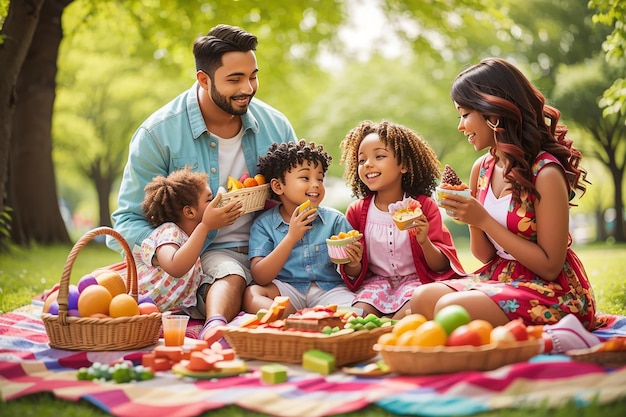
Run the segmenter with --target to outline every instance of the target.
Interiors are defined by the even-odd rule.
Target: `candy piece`
[[[261,381],[271,384],[276,384],[288,381],[287,380],[287,373],[288,369],[286,366],[279,364],[270,364],[261,366]]]
[[[335,368],[335,358],[332,354],[316,349],[312,349],[303,353],[303,362],[302,364],[303,368],[318,373],[327,375],[333,372]]]

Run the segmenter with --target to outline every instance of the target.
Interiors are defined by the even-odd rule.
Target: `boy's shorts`
[[[350,307],[353,301],[355,294],[349,290],[344,286],[339,286],[327,291],[322,290],[315,282],[311,284],[304,294],[291,285],[276,279],[272,281],[277,287],[281,295],[289,297],[291,304],[297,311],[309,307],[313,307],[317,305],[335,305],[345,307]]]

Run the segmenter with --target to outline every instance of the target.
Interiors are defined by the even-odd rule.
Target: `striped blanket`
[[[134,417],[138,415],[167,415],[173,417],[194,417],[206,411],[232,405],[256,412],[276,416],[325,416],[357,411],[372,403],[394,414],[427,416],[468,415],[497,409],[536,405],[557,407],[570,400],[582,406],[592,401],[607,403],[626,396],[626,367],[606,369],[596,364],[572,361],[565,355],[539,355],[527,362],[510,365],[488,372],[465,372],[428,376],[405,376],[392,374],[383,377],[367,378],[350,375],[338,370],[329,375],[315,374],[296,365],[289,365],[288,382],[271,385],[260,380],[260,361],[247,361],[250,373],[221,379],[193,379],[177,376],[170,372],[159,372],[153,380],[123,384],[77,381],[77,369],[97,362],[106,363],[123,358],[139,363],[143,352],[72,352],[49,348],[44,326],[40,318],[41,306],[34,304],[0,316],[0,398],[6,402],[34,393],[50,392],[59,399],[70,401],[86,400],[112,415]],[[626,316],[602,316],[605,325],[595,333],[605,339],[615,335],[626,336]],[[198,330],[192,325],[188,330],[193,333]]]

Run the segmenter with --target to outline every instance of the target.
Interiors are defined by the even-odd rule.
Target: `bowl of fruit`
[[[456,305],[451,305],[439,311],[433,320],[427,320],[422,314],[409,314],[397,322],[391,332],[381,335],[374,347],[391,371],[398,374],[419,375],[437,374],[464,371],[486,371],[495,369],[508,364],[525,361],[542,352],[543,345],[540,326],[525,326],[521,321],[515,320],[504,325],[494,327],[486,320],[471,320],[469,315],[463,307]]]
[[[361,239],[363,235],[356,230],[353,230],[348,232],[342,232],[327,239],[326,240],[329,256],[332,262],[336,264],[345,264],[351,262],[346,251],[348,243],[349,245]]]

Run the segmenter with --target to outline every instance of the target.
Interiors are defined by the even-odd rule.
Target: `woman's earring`
[[[495,124],[493,123],[488,119],[486,119],[486,122],[489,127],[495,132],[496,131],[498,131],[498,125],[499,127],[500,120],[498,119]]]

